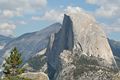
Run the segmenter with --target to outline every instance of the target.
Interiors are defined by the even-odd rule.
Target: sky
[[[63,19],[63,16],[66,10],[69,9],[81,9],[91,15],[96,19],[96,22],[100,24],[103,28],[105,32],[110,39],[119,40],[120,42],[120,0],[0,0],[0,35],[10,36],[14,36],[17,37],[25,33],[31,32],[38,31],[56,22],[60,22],[61,23]]]

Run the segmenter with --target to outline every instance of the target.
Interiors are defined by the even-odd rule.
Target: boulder
[[[26,73],[21,74],[21,77],[30,78],[28,79],[37,80],[49,80],[48,76],[46,76],[48,75],[42,72],[28,72]]]

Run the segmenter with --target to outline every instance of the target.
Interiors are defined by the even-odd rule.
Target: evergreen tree
[[[24,72],[24,69],[20,68],[20,67],[22,63],[21,55],[18,51],[16,47],[13,49],[12,50],[10,56],[6,59],[5,60],[5,64],[3,64],[4,69],[3,73],[4,73],[6,77],[15,76],[16,76]]]

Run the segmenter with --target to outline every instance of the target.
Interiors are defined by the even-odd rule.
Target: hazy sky
[[[108,37],[116,40],[120,40],[120,0],[0,0],[0,34],[8,36],[11,35],[15,36],[19,36],[25,33],[30,32],[41,30],[41,29],[46,27],[51,24],[57,22],[62,22],[64,11],[70,8],[72,9],[77,8],[81,9],[90,14],[94,16],[99,24],[103,25],[104,30],[107,34]]]

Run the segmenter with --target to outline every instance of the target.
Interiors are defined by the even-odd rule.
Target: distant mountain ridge
[[[116,56],[120,57],[120,41],[116,41],[111,39],[108,39],[109,43],[114,54]]]
[[[27,52],[28,56],[33,56],[36,52],[37,53],[43,49],[47,47],[49,40],[50,35],[55,33],[59,31],[61,27],[61,24],[60,23],[56,23],[52,25],[45,28],[45,29],[38,31],[30,33],[28,33],[24,34],[19,37],[15,38],[8,37],[0,35],[0,46],[4,46],[3,47],[5,46],[4,50],[3,48],[2,51],[0,49],[0,56],[2,59],[0,59],[1,64],[2,63],[3,57],[4,53],[8,50],[8,52],[9,52],[11,48],[15,47],[15,46],[19,48],[20,52],[24,53],[25,55]],[[114,40],[108,39],[109,43],[114,54],[116,56],[120,58],[120,41],[116,41]],[[35,44],[36,39],[40,39],[40,42],[36,42]],[[35,48],[34,47],[35,46],[37,46],[38,48],[35,47],[37,49],[33,49],[35,50],[31,49],[31,48]],[[33,51],[34,52],[29,52],[30,49],[30,51],[34,50]],[[28,39],[32,39],[31,41]],[[33,46],[31,45],[35,45]],[[35,53],[33,54],[31,53]],[[38,43],[40,44],[37,44]],[[41,45],[43,46],[40,46]]]
[[[75,39],[78,38],[79,39],[81,36],[79,36],[79,38],[75,36],[78,36],[79,34],[74,33],[75,35],[73,36],[73,30],[72,29],[73,24],[72,21],[70,21],[69,16],[66,15],[66,18],[67,20],[64,21],[64,25],[60,24],[60,23],[55,23],[43,29],[44,30],[36,31],[36,32],[27,33],[20,36],[16,38],[9,38],[9,37],[0,36],[0,41],[2,44],[6,44],[4,45],[3,49],[0,50],[0,65],[3,63],[4,60],[8,56],[11,49],[14,47],[17,47],[21,53],[22,54],[23,62],[25,63],[23,65],[28,68],[28,71],[43,71],[43,72],[46,72],[47,71],[47,67],[49,71],[50,66],[51,63],[49,64],[46,63],[46,56],[49,56],[49,62],[56,61],[55,63],[52,63],[52,68],[54,65],[56,65],[57,59],[56,56],[60,53],[57,54],[57,52],[56,51],[60,51],[61,52],[61,55],[59,57],[61,61],[62,64],[61,64],[62,66],[61,68],[59,67],[59,63],[57,69],[58,69],[57,74],[56,73],[54,74],[55,80],[68,80],[66,78],[72,78],[73,75],[73,72],[77,74],[75,75],[77,77],[80,73],[83,73],[81,71],[86,70],[88,71],[88,67],[91,70],[91,68],[95,70],[98,70],[95,74],[92,71],[87,72],[87,74],[86,73],[83,74],[88,77],[89,80],[94,79],[95,77],[98,78],[99,76],[94,76],[94,75],[99,75],[99,72],[101,75],[104,75],[105,80],[110,80],[111,76],[114,75],[113,72],[110,72],[107,75],[106,74],[103,74],[107,72],[108,69],[106,68],[105,69],[103,68],[105,71],[103,71],[101,72],[101,67],[98,66],[89,66],[93,63],[95,64],[98,65],[97,61],[101,60],[101,58],[99,60],[98,57],[93,57],[93,55],[92,55],[92,60],[91,57],[89,57],[85,55],[89,55],[84,52],[81,52],[84,51],[84,49],[92,49],[92,50],[88,50],[87,52],[94,51],[94,47],[95,47],[94,43],[93,44],[90,43],[95,42],[90,39],[96,40],[96,37],[90,38],[89,36],[92,36],[92,34],[91,34],[93,32],[97,33],[97,31],[98,29],[95,29],[94,27],[93,31],[92,31],[92,29],[88,29],[88,32],[91,30],[92,32],[89,34],[86,32],[82,36],[84,36],[85,38],[84,38],[85,40],[81,40],[79,41],[77,40],[74,42]],[[110,46],[114,54],[117,64],[119,65],[120,68],[120,42],[108,39]],[[89,61],[86,63],[88,66],[81,66],[81,64],[79,64],[80,60],[83,65],[85,61]],[[45,54],[46,53],[46,48],[48,52],[49,53],[49,50],[53,50],[51,53],[53,54]],[[86,46],[83,45],[85,44],[84,41],[87,41],[87,48],[83,48],[83,46],[86,47]],[[73,49],[73,52],[78,56],[73,55],[72,52],[70,52]],[[81,58],[79,59],[80,55],[76,53],[82,53]],[[78,79],[84,80],[84,76],[83,76]],[[99,37],[107,39],[107,38],[104,37],[104,35]],[[71,64],[74,64],[70,62],[73,61],[75,62],[74,65],[71,65]],[[95,27],[93,24],[89,24],[89,26],[92,26]],[[52,75],[54,70],[50,71]],[[90,56],[92,54],[92,52],[90,52]],[[60,69],[61,70],[60,73],[58,73]],[[106,79],[108,75],[109,77],[108,79]],[[76,30],[78,30],[78,32],[81,30],[77,29]],[[99,35],[99,33],[94,35]],[[81,28],[84,31],[85,29]],[[54,43],[54,47],[53,47],[53,43]],[[80,43],[82,43],[82,47]],[[82,70],[79,72],[78,70]],[[93,47],[93,49],[91,48],[90,47]],[[96,49],[97,52],[98,48]],[[82,24],[82,21],[80,25]],[[54,36],[57,35],[57,37]],[[84,36],[84,35],[87,35],[87,36]],[[53,40],[56,39],[56,41]],[[92,41],[89,43],[89,41]],[[69,80],[72,80],[72,79],[69,79]],[[67,24],[68,22],[69,24]],[[62,27],[64,27],[63,29]],[[68,27],[70,28],[68,29]],[[83,39],[82,37],[81,39]],[[101,46],[103,46],[102,44]],[[54,51],[56,49],[56,51]],[[62,50],[64,50],[63,52]],[[98,60],[96,60],[97,58]],[[47,66],[49,66],[49,68]],[[62,71],[61,69],[63,69]],[[68,75],[66,75],[67,73]],[[65,77],[64,75],[66,75]],[[84,23],[84,20],[83,23]],[[73,47],[74,47],[74,50]],[[71,72],[68,72],[71,71]],[[74,79],[77,80],[77,79]],[[88,39],[88,41],[87,40]],[[91,44],[91,46],[90,45]],[[75,70],[75,72],[74,71]]]
[[[42,30],[30,33],[28,33],[24,34],[19,37],[14,39],[6,44],[4,48],[0,51],[0,64],[2,64],[4,58],[9,55],[9,51],[14,47],[17,47],[20,52],[21,52],[24,63],[25,62],[31,57],[33,56],[40,51],[47,47],[49,40],[50,35],[55,33],[58,32],[61,26],[61,25],[60,23],[56,23],[54,24],[53,24]]]
[[[9,37],[1,35],[0,36],[0,49],[4,48],[5,45],[14,39],[14,38]]]
[[[1,35],[0,36],[0,44],[6,44],[13,39],[15,38],[13,38]]]
[[[14,38],[7,37],[0,35],[0,45],[4,45],[6,47],[1,51],[1,53],[6,51],[4,50],[8,50],[15,46],[18,47],[16,46],[22,47],[22,48],[27,47],[27,46],[21,46],[20,45],[21,45],[22,44],[20,43],[24,44],[24,39],[26,43],[27,40],[29,43],[30,36],[32,38],[33,37],[33,40],[34,42],[37,37],[40,39],[41,39],[41,42],[43,40],[44,44],[43,42],[44,45],[40,47],[42,48],[39,49],[43,49],[46,48],[46,47],[48,43],[48,37],[47,39],[46,37],[47,40],[44,40],[45,39],[45,36],[49,36],[53,33],[55,33],[59,31],[61,27],[61,24],[60,23],[56,23],[56,25],[55,23],[53,27],[51,24],[51,26],[39,31],[34,32],[30,33],[28,33],[24,34],[19,37],[14,39]],[[110,45],[115,56],[116,56],[120,57],[120,42],[118,41],[116,41],[108,39]],[[26,50],[23,49],[19,51],[21,51],[21,52],[25,53]],[[37,35],[35,39],[33,36],[36,34],[40,34],[41,35]],[[31,44],[28,44],[28,46],[29,48],[30,46]],[[8,44],[6,46],[3,44]],[[33,52],[36,53],[36,52],[37,51]],[[34,46],[31,46],[31,48],[32,47]],[[31,43],[33,44],[35,43]],[[42,43],[40,44],[42,45]],[[20,44],[19,46],[18,44]]]

